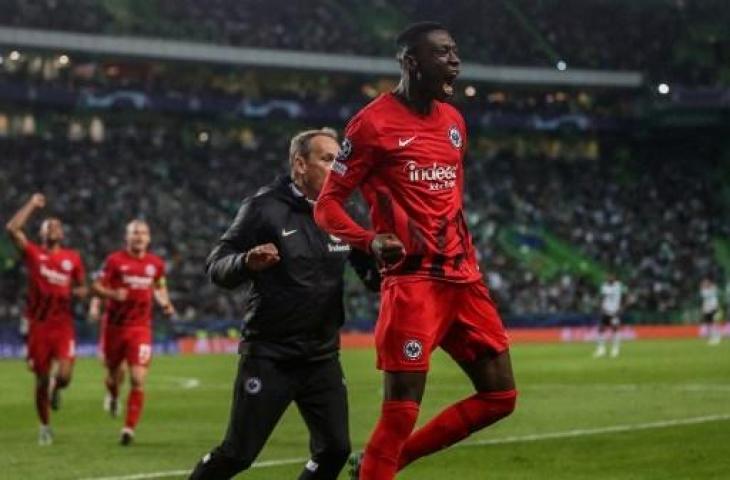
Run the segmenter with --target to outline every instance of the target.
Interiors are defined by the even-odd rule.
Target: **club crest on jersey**
[[[148,264],[145,268],[145,274],[149,276],[154,276],[156,273],[156,269],[154,265]]]
[[[262,388],[262,384],[261,380],[257,377],[251,377],[246,380],[245,384],[245,388],[246,392],[252,395],[258,394]]]
[[[448,136],[451,143],[453,147],[457,149],[461,149],[463,142],[462,136],[460,132],[456,126],[451,126],[448,131]]]
[[[405,342],[403,348],[403,353],[406,359],[413,361],[419,360],[423,354],[423,348],[422,343],[418,340],[412,339]]]
[[[67,259],[65,260],[63,260],[61,264],[61,268],[65,271],[70,271],[73,269],[73,265],[71,261]]]
[[[345,137],[341,143],[340,150],[336,158],[336,160],[340,162],[344,162],[351,156],[352,150],[352,143],[349,138]]]

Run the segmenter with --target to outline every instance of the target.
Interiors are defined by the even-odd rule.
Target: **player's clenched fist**
[[[254,247],[245,254],[245,267],[249,270],[258,272],[271,267],[280,261],[280,256],[277,248],[272,242]]]
[[[393,234],[389,233],[387,234],[377,234],[371,242],[371,251],[376,258],[378,263],[387,267],[395,264],[402,260],[405,255],[405,247],[398,237]]]
[[[34,193],[31,197],[29,201],[34,207],[39,208],[44,208],[46,204],[46,199],[44,195],[40,193]]]

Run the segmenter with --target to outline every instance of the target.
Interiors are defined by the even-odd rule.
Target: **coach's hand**
[[[277,248],[272,242],[254,247],[246,253],[244,262],[247,269],[251,271],[258,272],[267,269],[271,267],[280,261],[280,256]]]
[[[403,259],[405,255],[405,248],[402,242],[393,234],[387,233],[389,234],[377,234],[371,242],[370,248],[378,263],[386,267],[393,266]]]

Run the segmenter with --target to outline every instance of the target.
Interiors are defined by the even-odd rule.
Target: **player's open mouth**
[[[443,92],[448,96],[454,96],[454,84],[456,80],[458,73],[450,73],[445,76],[444,81],[442,87]]]

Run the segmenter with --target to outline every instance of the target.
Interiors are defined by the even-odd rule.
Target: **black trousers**
[[[277,362],[270,359],[241,356],[234,386],[233,399],[228,428],[223,442],[199,462],[190,477],[191,480],[225,480],[250,467],[260,452],[284,412],[292,402],[296,404],[308,428],[310,435],[309,447],[311,455],[298,480],[335,480],[347,460],[351,449],[349,437],[347,393],[341,366],[338,358],[315,362]]]

